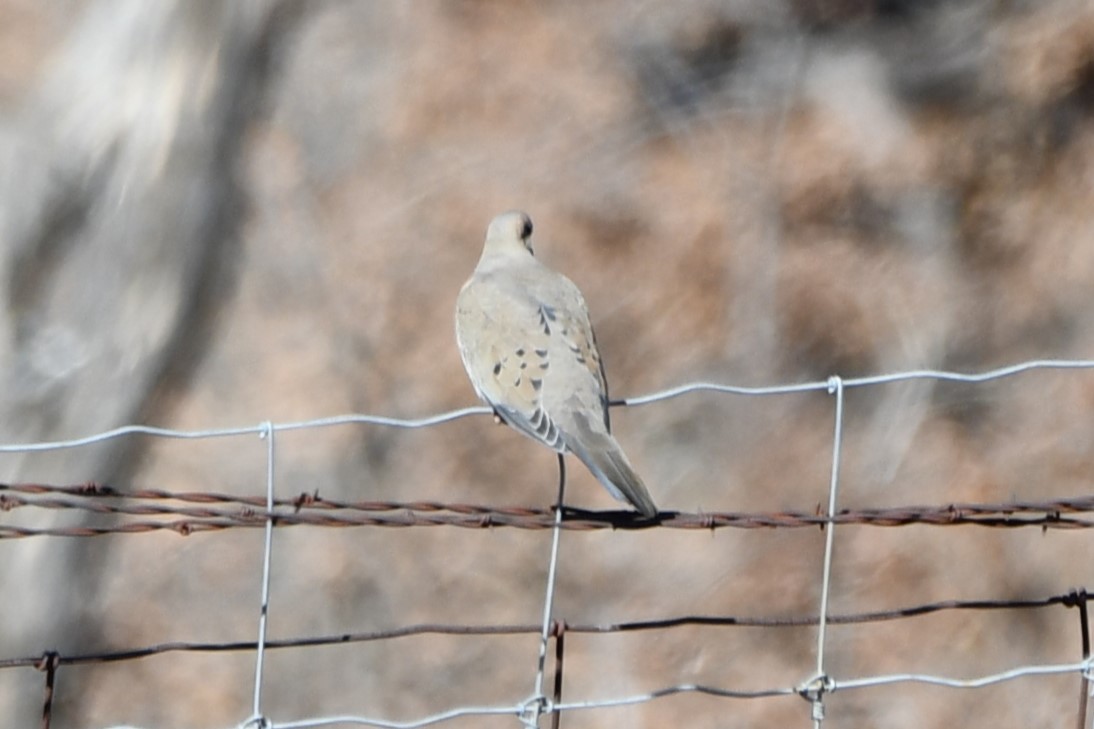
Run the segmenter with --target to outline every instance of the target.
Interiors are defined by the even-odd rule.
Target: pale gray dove
[[[658,511],[644,484],[610,432],[607,385],[585,301],[575,283],[534,259],[531,241],[532,223],[526,212],[510,211],[497,216],[489,225],[481,257],[472,275],[459,292],[456,310],[456,333],[462,361],[478,396],[488,403],[500,418],[520,432],[560,453],[570,452],[577,456],[616,499],[628,501],[647,517],[654,517]]]

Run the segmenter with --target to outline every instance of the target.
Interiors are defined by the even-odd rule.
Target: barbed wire
[[[276,499],[274,505],[287,511],[269,511],[258,506],[259,497],[236,497],[210,492],[171,493],[164,491],[105,492],[98,486],[54,486],[39,484],[0,484],[0,511],[14,511],[19,508],[86,511],[90,513],[117,516],[170,516],[186,518],[151,521],[126,520],[101,526],[30,527],[0,524],[0,540],[44,536],[84,537],[169,531],[183,536],[239,528],[289,527],[302,525],[322,527],[402,527],[445,526],[475,529],[510,527],[529,530],[554,529],[554,509],[527,507],[503,507],[455,503],[374,501],[344,502],[323,499],[315,494],[304,494],[292,500]],[[560,528],[574,531],[672,529],[688,530],[810,528],[823,528],[829,524],[853,524],[878,527],[974,525],[995,528],[1087,529],[1094,526],[1094,518],[1080,518],[1073,515],[1094,513],[1094,496],[1075,496],[1035,501],[917,505],[862,509],[838,509],[831,517],[817,511],[737,512],[662,512],[652,519],[624,510],[595,511],[563,506]],[[220,504],[227,508],[194,507],[157,503],[164,500]],[[78,498],[36,498],[25,494],[61,493]],[[105,496],[118,502],[107,504]]]
[[[1081,677],[1079,722],[1085,726],[1087,687],[1094,676],[1090,656],[1086,588],[1079,588],[1068,594],[1022,600],[945,601],[870,613],[829,615],[833,531],[839,526],[972,525],[1001,528],[1086,529],[1094,524],[1086,515],[1094,510],[1094,496],[1072,496],[1033,502],[973,503],[857,509],[839,508],[838,495],[845,390],[915,380],[981,383],[1039,370],[1094,369],[1094,360],[1034,360],[975,374],[928,370],[764,387],[745,387],[698,381],[611,404],[640,406],[695,393],[767,396],[822,392],[835,397],[832,461],[827,504],[812,511],[683,513],[665,511],[650,519],[627,511],[593,512],[561,506],[565,471],[560,471],[559,507],[551,509],[420,502],[334,501],[314,493],[275,499],[274,443],[278,432],[358,424],[403,428],[425,428],[491,410],[481,406],[410,419],[362,414],[293,422],[189,431],[134,425],[67,440],[0,445],[0,453],[30,453],[82,447],[121,437],[142,436],[189,439],[262,436],[267,450],[264,497],[146,489],[122,493],[104,485],[0,484],[0,510],[72,510],[109,517],[111,523],[58,527],[0,526],[0,539],[51,536],[79,537],[170,530],[183,535],[236,528],[265,529],[257,640],[225,643],[167,643],[102,653],[65,656],[51,652],[32,658],[0,658],[0,669],[34,667],[47,673],[43,726],[48,727],[56,670],[66,665],[123,661],[174,651],[256,651],[252,715],[238,726],[289,729],[346,724],[411,729],[462,717],[511,714],[527,727],[536,727],[541,716],[551,714],[556,722],[560,712],[638,704],[674,694],[697,693],[735,699],[798,695],[810,702],[814,729],[823,724],[826,693],[901,683],[922,683],[957,688],[977,688],[1022,677],[1074,673]],[[554,530],[541,624],[535,625],[415,625],[370,632],[271,640],[266,636],[274,529],[294,525],[329,527],[405,526],[506,527]],[[624,623],[570,625],[553,616],[553,587],[558,567],[558,543],[563,530],[680,528],[689,529],[818,527],[827,531],[820,582],[821,598],[818,615],[795,618],[682,616]],[[533,695],[515,703],[482,707],[458,707],[405,723],[350,714],[276,723],[261,713],[265,650],[392,639],[415,634],[483,635],[538,632],[541,638]],[[564,702],[561,698],[564,635],[568,632],[619,632],[673,628],[684,625],[755,627],[813,626],[817,628],[816,672],[795,686],[748,688],[677,684],[631,696]],[[825,668],[826,625],[893,620],[945,610],[1033,609],[1052,605],[1079,608],[1083,660],[1075,663],[1018,666],[998,673],[970,678],[904,673],[848,679],[829,676]],[[555,640],[555,686],[551,698],[543,693],[549,641]]]

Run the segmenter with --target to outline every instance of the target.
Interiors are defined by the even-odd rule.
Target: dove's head
[[[501,214],[495,217],[488,226],[484,248],[484,254],[490,253],[503,254],[534,254],[531,239],[533,228],[532,222],[527,213],[517,210],[512,210]]]

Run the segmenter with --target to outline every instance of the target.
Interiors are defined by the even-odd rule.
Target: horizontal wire
[[[1029,610],[1057,606],[1071,608],[1091,602],[1094,596],[1082,589],[1067,593],[1038,598],[1002,600],[946,600],[879,611],[829,615],[828,623],[835,625],[874,623],[918,617],[940,612],[961,611]],[[372,631],[266,640],[267,649],[318,647],[387,640],[426,635],[479,636],[502,636],[540,634],[541,624],[504,624],[478,625],[429,623]],[[775,618],[739,616],[696,616],[692,615],[615,623],[563,624],[566,633],[603,634],[672,629],[679,627],[795,628],[817,625],[818,616]],[[114,651],[55,656],[58,665],[77,665],[125,661],[172,652],[230,652],[255,650],[257,643],[252,640],[228,642],[171,642]],[[41,667],[42,657],[0,658],[0,668]]]
[[[922,674],[898,674],[840,681],[829,679],[826,691],[857,689],[902,683],[922,683],[951,688],[972,689],[1005,682],[1024,677],[1076,673],[1084,673],[1092,668],[1092,660],[1079,663],[1025,666],[994,674],[970,679],[958,679]],[[550,705],[547,710],[558,712],[610,708],[647,703],[664,697],[686,693],[697,693],[724,698],[745,699],[757,699],[783,696],[804,695],[808,690],[806,686],[747,690],[734,690],[697,684],[679,684],[635,695],[605,699],[566,702]],[[492,715],[520,713],[519,707],[484,707],[456,709],[428,716],[420,720],[397,722],[361,716],[345,716],[309,719],[303,721],[269,723],[272,729],[301,729],[344,723],[380,727],[387,729],[414,729],[469,715]]]
[[[265,506],[267,500],[262,496],[243,496],[213,492],[175,492],[158,489],[141,489],[122,491],[92,482],[75,485],[58,485],[35,483],[0,483],[0,497],[12,505],[52,506],[55,502],[58,509],[71,506],[93,510],[110,510],[123,508],[117,505],[97,505],[91,500],[120,499],[135,501],[176,501],[194,503],[218,503],[244,507]],[[525,507],[508,507],[426,501],[403,502],[366,500],[358,501],[345,501],[321,497],[315,492],[303,492],[296,497],[276,499],[273,505],[301,510],[347,510],[384,511],[408,509],[426,511],[457,511],[463,513],[500,513],[553,515],[553,509]],[[1083,495],[1039,501],[1020,500],[1003,502],[953,502],[940,506],[918,505],[869,509],[862,512],[883,515],[903,509],[919,512],[931,509],[954,511],[959,514],[1036,511],[1084,512],[1094,510],[1094,496]],[[30,498],[26,499],[9,494],[24,494],[36,497],[46,494],[59,494],[89,501],[72,501]],[[566,507],[568,513],[586,515],[632,513],[611,511],[598,512]],[[173,507],[159,506],[146,508],[164,509],[164,513],[174,513]],[[677,515],[683,512],[662,512],[663,515]],[[827,518],[814,514],[820,522]]]
[[[88,537],[105,535],[170,531],[183,535],[237,528],[264,527],[268,518],[278,527],[301,525],[324,527],[386,527],[449,526],[477,529],[492,528],[551,529],[555,521],[551,509],[431,502],[333,501],[309,493],[275,502],[283,510],[268,514],[260,496],[235,497],[214,493],[143,490],[126,493],[90,484],[75,486],[53,486],[41,484],[0,484],[0,512],[22,509],[78,510],[124,518],[114,524],[37,527],[0,524],[0,540],[46,536]],[[565,507],[561,528],[573,530],[638,530],[661,528],[709,531],[724,528],[822,528],[828,524],[854,524],[877,527],[974,525],[997,528],[1085,529],[1094,526],[1094,521],[1073,515],[1094,513],[1094,496],[1076,496],[1033,502],[965,503],[840,510],[832,518],[815,512],[710,512],[692,513],[665,511],[653,519],[625,510],[593,511]],[[151,521],[127,520],[129,516],[184,517]],[[214,504],[221,508],[163,503],[171,500],[194,504]]]
[[[749,690],[733,690],[697,684],[680,684],[659,689],[643,694],[608,699],[567,702],[554,705],[554,709],[560,711],[568,711],[601,708],[611,708],[642,703],[668,696],[686,693],[696,693],[724,698],[753,699],[798,695],[798,689],[789,687]]]
[[[524,706],[507,706],[490,707],[463,707],[449,710],[412,721],[394,721],[358,716],[347,715],[316,718],[285,722],[267,721],[265,725],[271,729],[305,729],[343,724],[353,724],[365,726],[379,727],[383,729],[415,729],[462,717],[473,716],[520,715]]]
[[[957,679],[924,674],[898,674],[846,680],[828,679],[826,691],[858,689],[903,683],[920,683],[958,689],[973,689],[1001,683],[1025,677],[1077,673],[1083,674],[1091,669],[1093,661],[1087,660],[1080,663],[1025,666],[990,675],[968,679]],[[565,702],[547,706],[548,710],[556,712],[611,708],[645,703],[669,696],[687,693],[696,693],[724,698],[743,699],[757,699],[783,696],[804,695],[808,690],[807,686],[746,690],[734,690],[697,684],[679,684],[635,695],[605,699]],[[465,707],[430,715],[419,720],[395,721],[352,715],[322,717],[290,722],[269,722],[270,729],[301,729],[328,726],[340,723],[379,727],[386,729],[414,729],[461,717],[512,714],[519,715],[523,706]]]
[[[1092,668],[1092,660],[1079,663],[1025,666],[998,673],[971,679],[958,679],[922,674],[898,674],[840,681],[828,678],[825,691],[858,689],[902,683],[921,683],[957,689],[973,689],[1031,676],[1085,673]],[[697,693],[724,698],[743,699],[756,699],[808,694],[808,686],[747,690],[734,690],[697,684],[679,684],[636,695],[596,700],[575,701],[548,705],[547,710],[557,712],[610,708],[647,703],[664,697],[686,693]],[[406,721],[392,721],[369,717],[350,715],[323,717],[291,722],[269,722],[270,729],[300,729],[328,726],[340,723],[379,727],[386,729],[414,729],[465,716],[482,715],[520,714],[521,706],[466,707],[433,714],[418,720]]]
[[[887,374],[854,378],[841,378],[844,387],[861,387],[924,379],[973,383],[1005,378],[1030,371],[1042,369],[1094,369],[1094,360],[1064,360],[1042,359],[1019,363],[979,373],[964,373],[940,370],[916,370]],[[822,381],[762,387],[735,386],[708,382],[695,382],[655,392],[647,395],[628,398],[613,402],[613,404],[632,405],[642,405],[697,392],[711,392],[752,396],[794,394],[806,392],[828,392],[831,377]]]
[[[1090,670],[1094,664],[1090,659],[1081,662],[1068,664],[1022,666],[998,673],[969,679],[957,679],[925,674],[897,674],[846,680],[833,680],[832,690],[854,689],[902,683],[921,683],[952,688],[975,689],[1024,677],[1073,673],[1084,673]]]
[[[177,492],[158,489],[138,489],[122,491],[109,486],[91,482],[69,485],[30,483],[0,483],[0,499],[16,499],[6,494],[26,494],[34,496],[57,494],[85,499],[122,499],[148,501],[166,500],[193,503],[218,503],[244,507],[265,506],[266,496],[245,496],[214,492]],[[427,501],[400,502],[364,500],[360,501],[346,501],[322,497],[316,492],[302,492],[294,498],[274,499],[274,505],[293,509],[386,511],[407,509],[423,511],[457,511],[461,513],[500,513],[553,515],[553,510],[529,507],[508,507]],[[1019,500],[992,503],[980,502],[951,502],[938,507],[925,505],[869,509],[870,513],[882,514],[901,509],[908,509],[919,512],[929,509],[949,510],[959,514],[978,513],[1038,511],[1083,512],[1092,510],[1094,496],[1083,495],[1039,501]],[[568,512],[574,514],[628,514],[634,512],[595,512],[566,507]],[[821,521],[825,520],[818,512],[815,516]],[[667,515],[680,512],[662,512]],[[4,502],[0,500],[0,509]]]
[[[0,453],[37,452],[82,447],[126,436],[137,435],[181,439],[205,439],[262,434],[271,427],[265,423],[216,429],[185,430],[139,425],[130,425],[78,438],[17,444],[0,443]],[[1034,370],[1055,369],[1094,369],[1094,360],[1068,360],[1040,359],[1023,362],[978,373],[967,373],[939,370],[918,370],[844,379],[843,387],[862,387],[925,379],[972,383],[977,383],[1009,377]],[[474,406],[417,418],[401,418],[368,414],[352,414],[273,424],[273,431],[287,431],[357,424],[365,424],[410,429],[434,426],[473,415],[492,413],[491,409],[484,406]],[[644,395],[613,401],[612,405],[639,406],[697,392],[709,392],[752,396],[779,395],[809,392],[827,392],[830,378],[822,381],[760,387],[737,386],[711,382],[693,382]]]
[[[950,688],[973,689],[1026,677],[1087,672],[1093,667],[1091,659],[1079,663],[1025,666],[994,674],[970,679],[958,679],[922,674],[899,674],[841,681],[828,680],[826,691],[857,689],[902,683],[923,683]],[[549,711],[557,712],[611,708],[650,702],[663,697],[686,693],[697,693],[718,697],[740,699],[754,699],[807,694],[808,686],[747,690],[734,690],[696,684],[679,684],[636,695],[606,699],[558,703],[548,707]],[[339,722],[396,729],[415,729],[462,716],[515,713],[513,707],[457,709],[429,716],[419,720],[406,722],[395,722],[359,716],[347,716],[312,719],[298,722],[270,724],[277,729],[297,729],[326,726]]]
[[[367,424],[410,429],[433,426],[477,414],[490,414],[493,410],[484,406],[472,406],[428,416],[408,419],[368,414],[352,414],[274,424],[261,423],[253,425],[213,429],[185,430],[139,425],[129,425],[74,439],[18,444],[0,444],[0,453],[38,452],[82,447],[130,435],[146,435],[163,438],[195,440],[263,434],[271,430],[277,432],[320,428],[353,424]]]

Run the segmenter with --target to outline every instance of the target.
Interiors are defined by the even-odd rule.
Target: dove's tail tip
[[[642,479],[632,467],[620,448],[614,446],[594,453],[578,454],[594,474],[616,499],[628,502],[647,518],[657,517],[658,509]]]
[[[612,479],[615,486],[620,492],[625,500],[635,507],[644,516],[650,518],[657,517],[658,509],[642,480],[629,464],[624,461],[619,464],[617,477]]]
[[[645,517],[652,519],[657,517],[659,511],[656,505],[643,485],[639,482],[636,489],[634,484],[630,485],[624,493],[626,499],[633,506]]]

